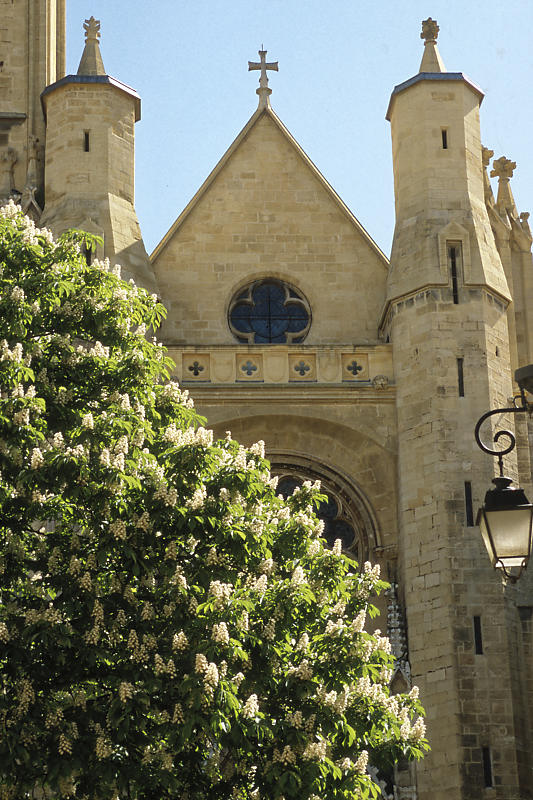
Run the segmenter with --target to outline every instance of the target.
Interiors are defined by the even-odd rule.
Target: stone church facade
[[[505,583],[489,564],[474,517],[494,474],[494,463],[474,446],[473,429],[478,417],[489,408],[505,406],[513,392],[513,371],[533,361],[533,275],[528,214],[517,211],[509,182],[516,164],[482,146],[480,135],[481,90],[461,72],[447,72],[436,45],[438,26],[430,19],[423,23],[424,50],[419,72],[393,89],[387,114],[392,134],[396,215],[394,242],[389,260],[300,147],[271,107],[266,52],[250,68],[260,71],[257,110],[150,257],[146,252],[134,206],[134,124],[140,117],[140,98],[132,88],[106,73],[99,46],[99,23],[92,18],[85,23],[86,41],[77,75],[65,75],[65,0],[0,0],[3,34],[0,77],[0,198],[14,197],[31,216],[57,233],[74,226],[102,236],[101,253],[162,299],[169,312],[161,336],[175,362],[177,376],[220,437],[228,429],[245,445],[264,438],[272,467],[287,491],[303,478],[321,478],[329,501],[321,508],[328,530],[357,560],[379,562],[392,587],[381,606],[396,657],[395,691],[418,683],[426,710],[432,752],[415,768],[400,764],[384,781],[384,794],[399,800],[525,800],[533,797],[533,587],[527,571],[517,584]],[[526,420],[516,418],[517,449],[506,459],[506,473],[528,490],[532,473]],[[498,178],[494,196],[489,177]]]

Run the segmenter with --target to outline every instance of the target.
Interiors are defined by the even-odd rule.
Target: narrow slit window
[[[441,131],[442,141],[442,148],[444,149],[448,149],[448,133],[447,129],[443,128]]]
[[[472,500],[472,486],[470,481],[465,481],[464,484],[465,506],[466,527],[474,527],[474,520]]]
[[[474,616],[473,618],[474,640],[475,654],[483,655],[482,629],[481,626],[481,616]]]
[[[90,151],[90,135],[89,131],[85,131],[84,134],[84,149],[85,153]]]
[[[459,397],[465,397],[464,388],[464,358],[457,358],[458,387],[458,391]]]
[[[482,761],[484,781],[484,787],[493,787],[493,779],[491,757],[490,747],[482,747]]]
[[[450,246],[448,249],[448,256],[452,287],[453,304],[459,304],[458,285],[458,264],[459,248],[456,246]]]

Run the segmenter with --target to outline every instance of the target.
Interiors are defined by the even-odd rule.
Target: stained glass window
[[[232,332],[240,342],[251,344],[272,344],[297,343],[302,342],[309,330],[311,317],[309,305],[301,293],[283,282],[272,279],[254,281],[234,298],[229,309],[229,322]]]

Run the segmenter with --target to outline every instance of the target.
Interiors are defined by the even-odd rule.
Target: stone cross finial
[[[497,177],[500,179],[509,180],[513,175],[514,169],[516,169],[516,163],[503,156],[493,162],[493,169],[490,173],[491,177]]]
[[[259,104],[260,107],[268,105],[268,97],[272,91],[268,86],[267,70],[278,71],[278,62],[266,62],[266,57],[267,51],[262,47],[258,54],[260,58],[260,62],[248,62],[248,71],[260,70],[259,88],[255,91],[260,97]]]
[[[90,41],[90,40],[98,42],[101,35],[100,30],[101,25],[100,20],[96,20],[92,15],[89,19],[86,19],[83,26],[85,30],[85,36],[86,42]]]
[[[437,22],[430,17],[426,20],[422,21],[422,31],[419,38],[426,40],[426,43],[431,41],[435,42],[438,36],[439,30],[440,30]]]

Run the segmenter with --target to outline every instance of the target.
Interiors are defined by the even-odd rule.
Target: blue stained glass
[[[242,341],[262,344],[301,341],[309,325],[309,313],[301,296],[281,282],[267,280],[258,282],[239,294],[230,311],[230,322],[235,334],[243,333]],[[296,339],[292,334],[300,332],[303,335]]]

